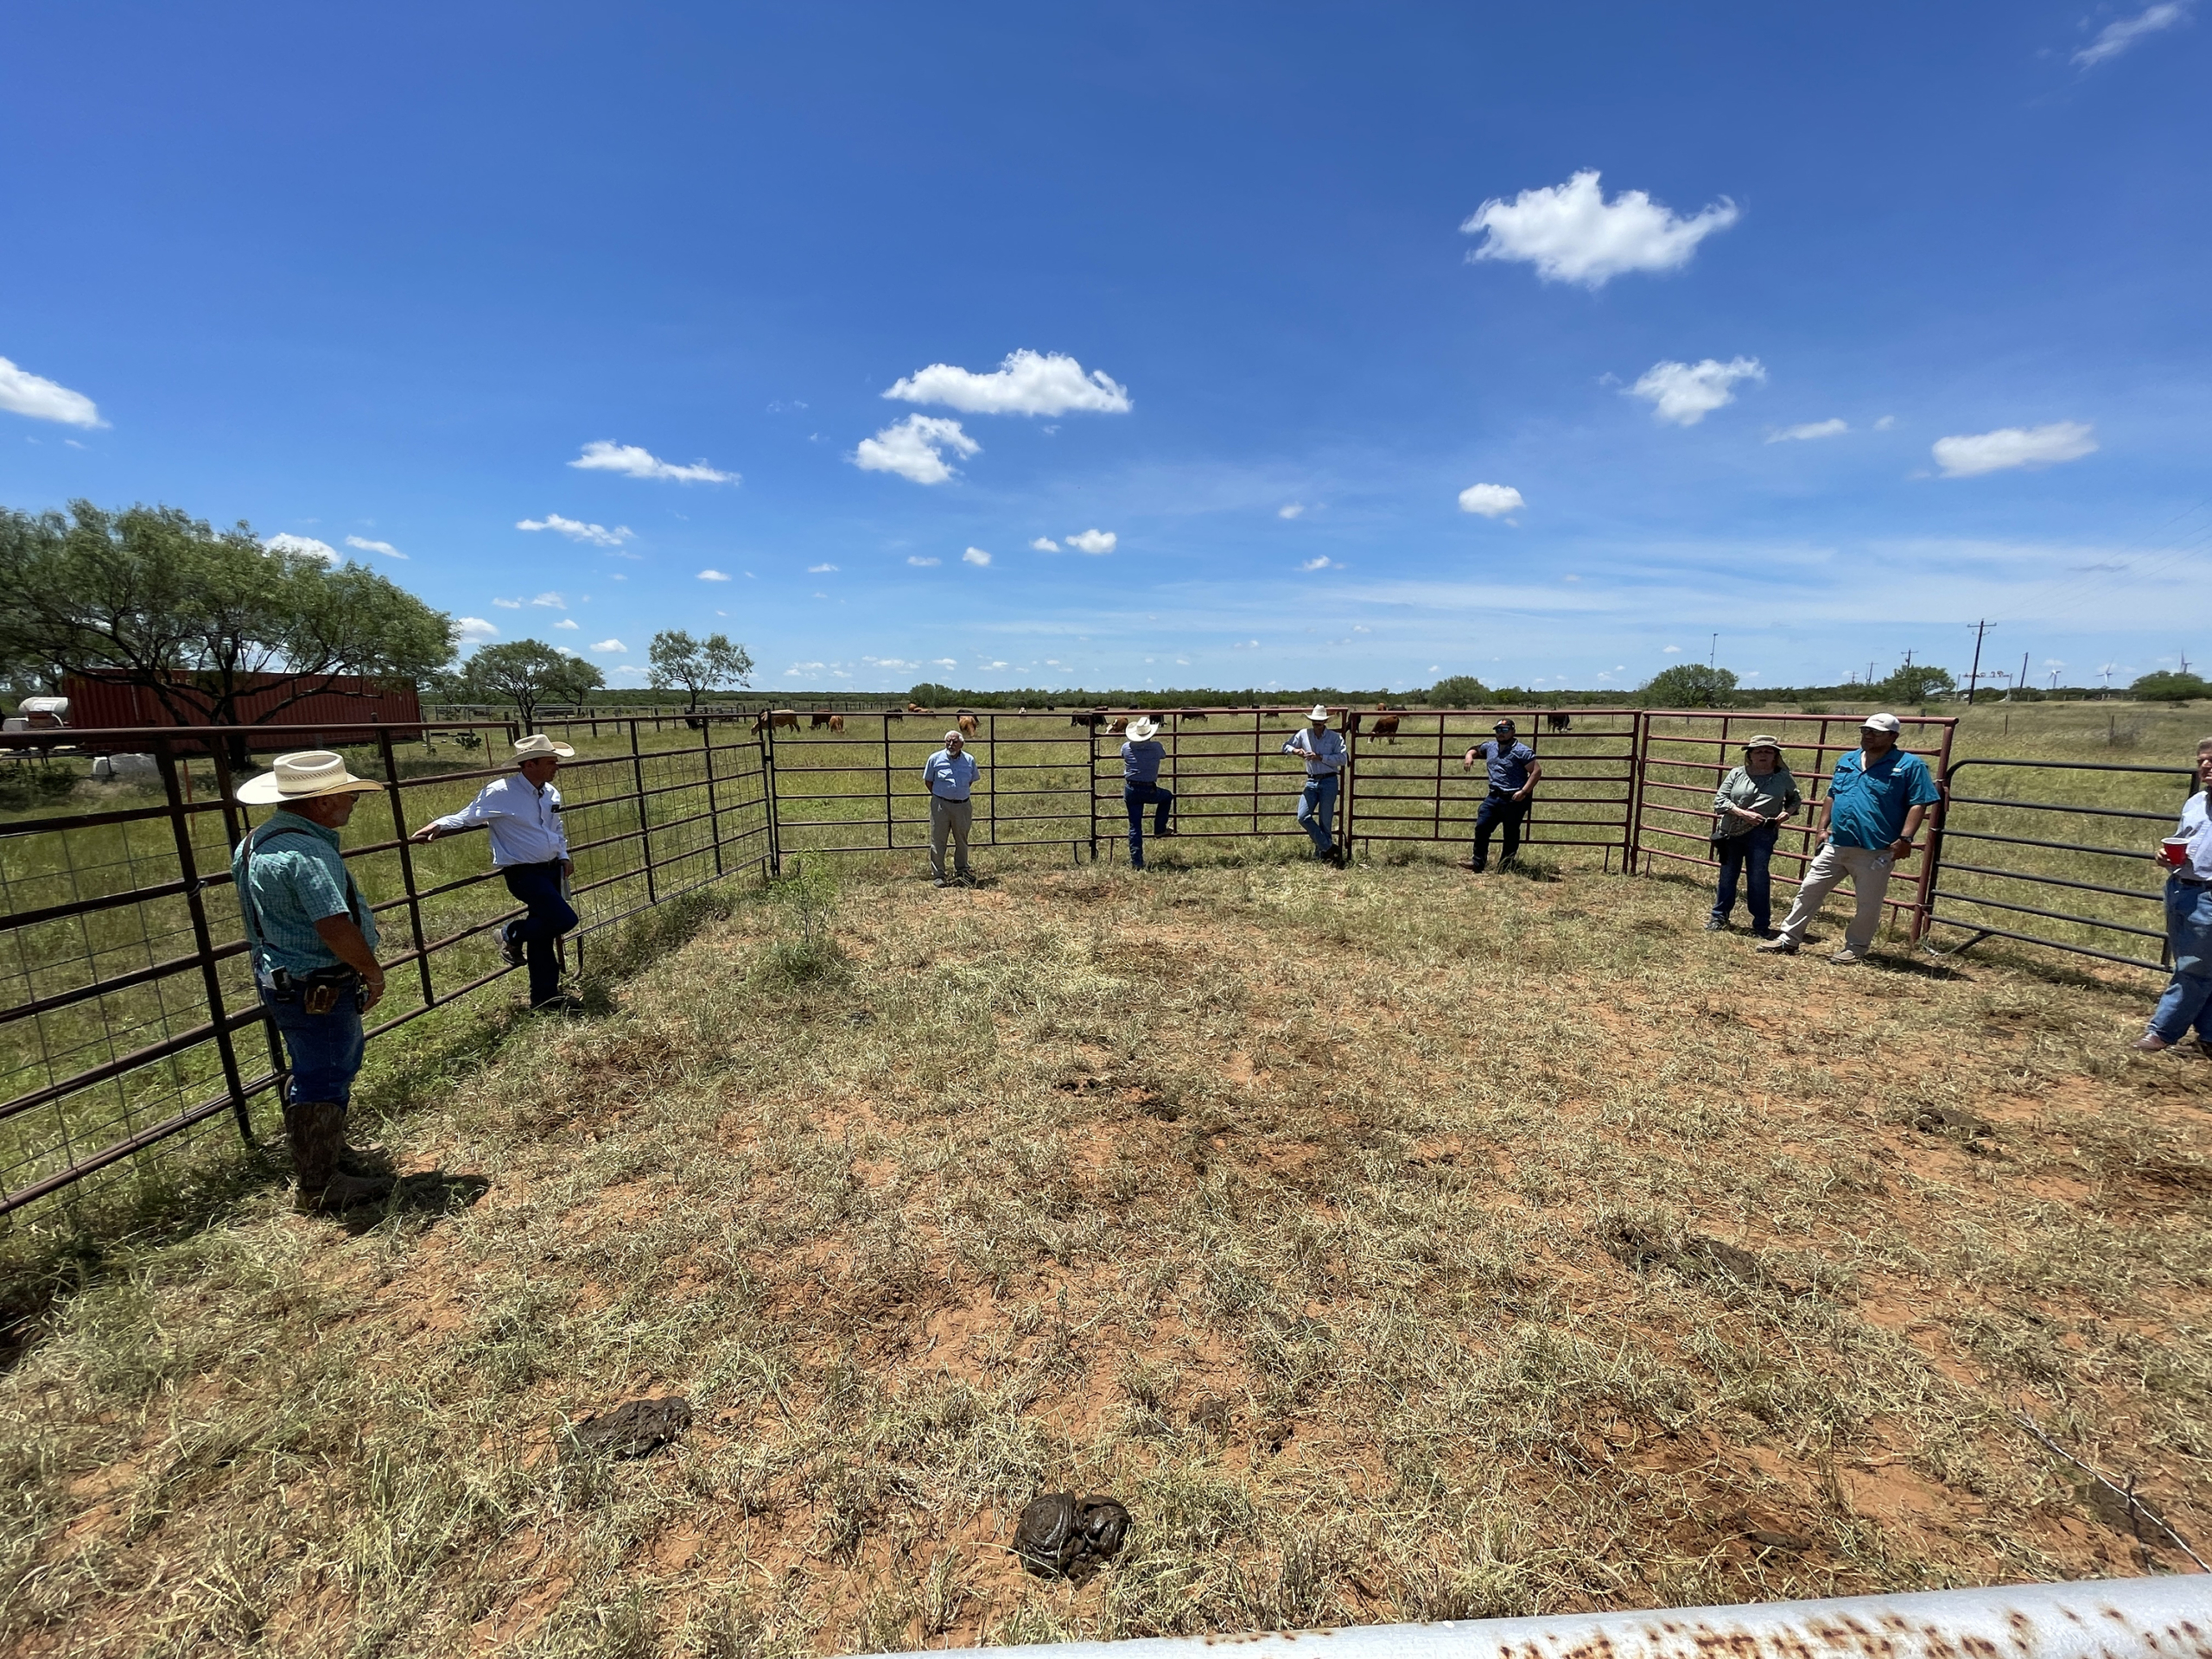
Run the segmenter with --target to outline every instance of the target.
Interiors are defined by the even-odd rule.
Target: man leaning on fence
[[[1500,868],[1512,868],[1516,861],[1522,824],[1531,809],[1534,787],[1542,779],[1542,768],[1532,748],[1517,739],[1516,723],[1509,718],[1496,721],[1493,739],[1468,748],[1463,759],[1463,770],[1471,769],[1479,757],[1486,766],[1489,791],[1478,808],[1468,868],[1479,874],[1487,868],[1489,843],[1494,829],[1502,827],[1504,835]]]
[[[2212,792],[2212,737],[2199,742],[2195,757],[2196,785],[2183,807],[2176,831],[2162,842],[2160,863],[2168,872],[2164,899],[2171,974],[2145,1034],[2132,1046],[2139,1052],[2154,1052],[2172,1047],[2195,1029],[2199,1056],[2212,1055],[2212,813],[2207,813]]]
[[[1330,709],[1318,703],[1308,712],[1307,723],[1282,745],[1282,753],[1300,755],[1305,764],[1306,780],[1300,794],[1296,820],[1310,836],[1316,859],[1341,865],[1344,861],[1343,851],[1334,843],[1333,829],[1342,774],[1349,762],[1348,748],[1342,734],[1330,728]]]
[[[972,880],[968,851],[973,817],[972,790],[980,772],[978,762],[965,752],[964,734],[957,728],[946,731],[944,747],[930,756],[923,769],[923,781],[931,791],[931,863],[935,887],[948,886],[945,856],[948,838],[953,843],[955,860],[951,880],[965,885]]]
[[[1909,855],[1926,811],[1942,795],[1924,762],[1897,746],[1900,721],[1893,714],[1870,715],[1861,729],[1861,747],[1840,759],[1813,828],[1817,839],[1824,824],[1827,838],[1808,868],[1789,914],[1773,938],[1755,947],[1760,951],[1795,954],[1826,897],[1847,877],[1854,886],[1855,913],[1846,931],[1844,944],[1828,960],[1848,966],[1863,963],[1875,938],[1888,883],[1896,861]]]
[[[298,1185],[297,1206],[302,1212],[333,1213],[387,1196],[394,1185],[388,1177],[367,1175],[371,1156],[346,1146],[344,1136],[353,1083],[364,1058],[363,1014],[381,1000],[386,978],[374,955],[378,937],[373,915],[340,855],[340,831],[352,815],[356,797],[382,786],[351,775],[339,753],[313,751],[278,756],[270,771],[245,781],[236,791],[239,803],[281,808],[242,841],[232,865],[259,995],[283,1040],[288,1066],[282,1107]]]
[[[537,733],[514,744],[518,772],[488,784],[467,807],[432,821],[409,838],[423,844],[481,825],[488,829],[493,860],[512,895],[526,906],[526,915],[506,922],[500,933],[501,958],[512,966],[528,965],[530,1007],[541,1013],[575,1013],[582,1004],[560,992],[561,937],[576,927],[579,918],[566,896],[565,885],[574,873],[562,815],[562,797],[553,780],[561,761],[574,757],[574,748]]]

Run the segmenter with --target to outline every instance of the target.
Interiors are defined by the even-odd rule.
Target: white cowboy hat
[[[1130,721],[1127,728],[1127,736],[1135,741],[1145,741],[1150,739],[1160,729],[1157,722],[1147,716],[1139,715]]]
[[[341,754],[326,751],[308,751],[277,756],[269,771],[247,779],[236,789],[236,799],[243,804],[267,804],[343,793],[378,791],[383,785],[350,774]]]
[[[1307,717],[1310,721],[1325,724],[1331,717],[1331,710],[1325,705],[1317,704],[1309,712]]]
[[[516,742],[513,747],[516,758],[521,760],[552,757],[564,760],[573,758],[575,752],[571,745],[557,742],[544,734],[534,734]]]

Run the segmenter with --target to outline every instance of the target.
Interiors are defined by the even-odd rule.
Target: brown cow
[[[1128,715],[1117,715],[1112,717],[1107,723],[1106,730],[1110,734],[1126,734],[1129,719]]]
[[[1565,713],[1547,714],[1546,721],[1548,729],[1556,732],[1564,732],[1571,729],[1571,715]]]
[[[1084,711],[1071,716],[1071,725],[1095,730],[1106,721],[1107,716],[1103,711]]]
[[[818,730],[830,724],[833,717],[830,711],[825,709],[817,709],[811,712],[810,729]]]
[[[1375,736],[1395,742],[1398,734],[1401,716],[1398,713],[1377,713],[1373,721],[1372,732]]]
[[[911,714],[925,714],[929,712],[924,706],[910,702],[906,707],[905,712]]]
[[[845,728],[845,720],[842,714],[833,713],[829,717],[828,723],[830,730],[835,734],[842,734]]]
[[[1209,717],[1204,711],[1179,711],[1177,718],[1189,721],[1205,721]]]
[[[978,734],[980,722],[974,715],[963,712],[957,716],[956,723],[957,728],[967,740],[973,741]]]
[[[798,725],[798,716],[796,711],[788,709],[765,710],[757,717],[753,728],[755,735],[779,728],[789,728],[796,732]]]

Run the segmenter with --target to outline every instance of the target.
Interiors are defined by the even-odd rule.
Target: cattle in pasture
[[[930,711],[920,704],[910,702],[906,707],[905,712],[910,714],[925,714]]]
[[[1346,711],[1342,721],[1341,729],[1348,734],[1356,734],[1361,730],[1363,716],[1359,711]]]
[[[832,718],[830,711],[824,709],[811,710],[810,729],[817,730],[830,725]]]
[[[1203,711],[1190,710],[1188,711],[1179,711],[1177,717],[1180,720],[1189,721],[1205,721],[1209,716]]]
[[[1572,723],[1571,715],[1566,713],[1552,713],[1546,715],[1546,728],[1554,732],[1565,732],[1570,730]]]
[[[1109,734],[1125,734],[1130,717],[1125,715],[1114,716],[1109,721],[1106,729]]]
[[[1102,710],[1079,712],[1071,716],[1071,726],[1095,730],[1107,721],[1108,715]]]
[[[845,728],[845,719],[842,714],[833,713],[829,716],[828,726],[833,734],[842,734]]]
[[[798,726],[798,715],[794,709],[772,709],[761,712],[757,717],[753,728],[755,735],[779,728],[788,728],[796,731]]]
[[[975,715],[963,712],[957,716],[956,723],[964,738],[972,741],[977,735],[981,724]]]
[[[1371,729],[1374,736],[1395,742],[1398,734],[1401,715],[1397,713],[1378,713],[1374,717]]]

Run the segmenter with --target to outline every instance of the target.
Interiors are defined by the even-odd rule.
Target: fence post
[[[424,1007],[431,1007],[435,1001],[428,947],[423,925],[417,885],[413,869],[408,826],[399,785],[399,779],[389,728],[380,724],[378,732],[380,753],[386,776],[386,791],[397,846],[413,944],[417,956],[418,978]]]
[[[892,715],[887,709],[881,719],[886,843],[887,850],[893,849],[894,845],[891,733]]]
[[[706,785],[709,807],[709,831],[717,879],[723,874],[722,844],[720,831],[712,739],[713,729],[712,716],[705,716],[700,721]]]
[[[638,722],[633,717],[629,723],[633,777],[633,800],[637,810],[648,905],[658,903],[647,807],[639,748]]]
[[[1624,874],[1635,875],[1641,851],[1641,818],[1645,769],[1649,760],[1649,726],[1648,711],[1637,709],[1631,716],[1628,817],[1624,836]]]
[[[228,1027],[223,996],[171,741],[164,737],[157,741],[156,758],[163,779],[179,866],[219,1058],[238,1133],[249,1149],[255,1144],[241,1076]]]
[[[1916,944],[1927,936],[1931,927],[1935,890],[1940,874],[1944,822],[1949,798],[1950,753],[1956,723],[1955,719],[1943,723],[1936,779],[1941,798],[1929,814],[1916,899],[1916,910],[1907,944]]]
[[[1343,772],[1338,804],[1338,823],[1336,827],[1336,843],[1349,858],[1355,823],[1354,803],[1356,787],[1358,732],[1347,709],[1340,716],[1347,748],[1346,764]]]
[[[780,812],[773,747],[773,724],[764,715],[757,717],[754,733],[760,753],[764,784],[764,803],[768,843],[768,866],[771,877],[781,877]]]

